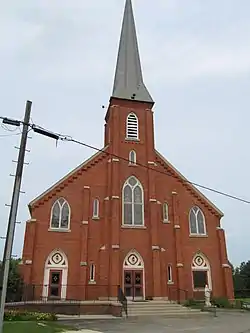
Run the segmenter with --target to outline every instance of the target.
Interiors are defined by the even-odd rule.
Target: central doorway
[[[124,261],[123,268],[123,290],[125,295],[128,300],[143,300],[145,297],[145,281],[144,266],[143,261],[140,255],[135,251],[131,251],[126,257]]]
[[[130,299],[136,300],[137,299],[143,299],[143,271],[131,270],[124,270],[124,292],[126,297]]]

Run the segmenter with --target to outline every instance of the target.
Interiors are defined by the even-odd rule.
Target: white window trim
[[[95,219],[99,219],[99,212],[100,206],[100,202],[98,198],[95,198],[93,201],[93,205],[92,210],[93,208],[93,213],[92,218]],[[96,212],[95,209],[95,203],[97,203]]]
[[[137,115],[133,112],[132,112],[128,114],[126,121],[126,138],[127,140],[138,141],[139,139],[139,121]],[[136,137],[130,137],[128,133],[129,125],[128,127],[129,118],[130,116],[134,116],[136,119]]]
[[[194,206],[190,209],[189,214],[189,234],[190,236],[194,236],[198,237],[200,236],[202,237],[207,236],[206,223],[205,215],[204,214],[200,207],[197,206]],[[198,222],[196,218],[196,228],[197,232],[195,232],[195,233],[191,231],[191,223],[190,219],[191,211],[196,207],[200,210],[200,211],[203,217],[204,231],[204,233],[199,233],[198,231],[199,227],[198,229]]]
[[[90,264],[89,279],[89,282],[95,282],[95,266],[92,262],[92,264]]]
[[[164,223],[168,223],[169,221],[169,206],[167,202],[164,202],[162,206],[163,220]],[[166,213],[165,207],[167,207],[167,218],[165,218],[165,214],[166,216],[165,211]]]
[[[135,150],[131,150],[129,153],[129,165],[131,165],[135,166],[137,162],[137,158]],[[134,161],[132,161],[131,155],[134,154]]]
[[[143,187],[141,183],[138,179],[138,178],[132,175],[125,181],[122,190],[122,226],[125,227],[133,228],[137,229],[141,228],[145,226],[144,213],[144,191]],[[128,183],[128,182],[131,177],[137,178],[136,179],[137,181],[139,186],[141,187],[142,193],[142,224],[138,225],[133,223],[132,224],[128,224],[124,223],[124,189],[126,185],[132,186]],[[134,216],[133,214],[132,216]],[[132,206],[133,208],[133,205]]]
[[[193,291],[204,291],[205,287],[203,288],[196,288],[194,287],[193,274],[194,271],[203,271],[207,273],[207,281],[209,289],[212,290],[212,281],[211,268],[209,260],[203,254],[199,253],[197,253],[193,258],[192,264],[191,267],[191,275]],[[198,255],[202,257],[207,266],[205,267],[194,266],[193,263],[194,260]]]
[[[71,213],[71,208],[68,202],[65,198],[61,197],[54,202],[51,209],[50,220],[50,224],[49,231],[70,231]],[[60,211],[59,227],[56,227],[52,226],[53,209],[57,202],[59,203],[60,208],[62,208],[60,204],[59,201],[60,199],[64,200],[64,205],[66,204],[68,205],[69,213],[68,225],[67,228],[62,228],[61,225],[61,215],[62,209]]]

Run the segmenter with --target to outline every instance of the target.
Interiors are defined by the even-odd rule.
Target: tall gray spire
[[[145,102],[154,102],[146,87],[143,81],[142,71],[141,67],[138,44],[137,40],[135,23],[134,18],[131,0],[126,0],[126,2],[123,20],[120,41],[117,62],[112,96],[117,98],[133,100]]]

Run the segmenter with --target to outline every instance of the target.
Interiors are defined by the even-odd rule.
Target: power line
[[[118,158],[127,162],[130,162],[130,160],[121,156],[111,153],[105,151],[96,147],[75,139],[73,137],[49,131],[50,134],[50,137],[54,138],[58,140],[66,141],[75,143],[99,152]],[[232,195],[228,193],[203,185],[195,182],[190,181],[186,179],[182,179],[184,183],[190,184],[196,187],[207,190],[214,193],[245,203],[250,204],[250,201],[237,196]],[[171,177],[178,179],[179,177],[169,173],[164,172],[160,170],[153,169],[147,165],[146,165],[136,162],[136,165],[144,168],[152,170],[155,172]],[[48,131],[44,128],[40,126],[33,124],[31,127],[37,132],[41,131],[41,134]]]
[[[8,137],[15,136],[23,134],[21,132],[19,133],[12,134],[0,135],[1,138],[6,137]]]
[[[32,130],[37,133],[47,136],[56,140],[66,141],[75,143],[99,152],[118,158],[127,162],[130,162],[130,160],[121,156],[108,152],[104,151],[104,150],[83,142],[75,139],[73,137],[50,131],[36,124],[32,123],[33,124],[27,124],[30,126],[30,130]],[[245,203],[250,204],[250,201],[242,198],[238,196],[232,195],[223,191],[218,190],[198,183],[190,181],[186,179],[182,179],[183,182],[194,186],[214,193]],[[160,170],[153,169],[147,165],[142,164],[137,162],[136,165],[144,168],[152,170],[155,172],[174,178],[179,179],[179,177],[169,173],[164,172]],[[7,120],[7,122],[15,122],[24,123],[24,122],[6,118],[1,116],[0,119]]]

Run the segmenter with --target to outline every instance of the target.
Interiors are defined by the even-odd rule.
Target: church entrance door
[[[139,300],[143,299],[143,270],[124,270],[124,292],[127,299],[132,300]]]
[[[56,298],[60,299],[61,298],[62,276],[62,271],[58,271],[52,270],[50,272],[50,276],[49,293],[49,298]]]

